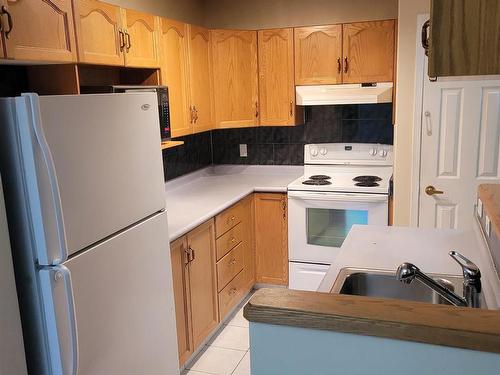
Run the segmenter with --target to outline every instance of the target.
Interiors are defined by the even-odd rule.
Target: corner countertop
[[[170,241],[173,241],[224,210],[253,192],[286,192],[288,184],[303,174],[303,166],[223,166],[209,167],[182,177],[169,181],[165,184],[166,196],[166,206]]]
[[[341,269],[346,267],[361,268],[395,271],[402,262],[412,262],[424,272],[461,276],[461,267],[447,254],[452,250],[456,250],[477,264],[481,270],[484,295],[489,309],[500,309],[500,281],[493,267],[491,257],[481,238],[479,227],[475,225],[473,229],[468,231],[454,230],[399,227],[366,226],[354,225],[343,244],[334,264],[329,269],[318,290],[329,293]]]

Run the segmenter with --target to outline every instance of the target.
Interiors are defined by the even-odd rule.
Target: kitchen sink
[[[405,284],[397,280],[395,272],[369,269],[353,268],[343,268],[340,272],[331,290],[331,293],[372,297],[398,299],[436,304],[451,305],[451,303],[429,288],[417,281],[410,284]],[[462,297],[463,278],[459,276],[427,274],[443,286]],[[484,298],[480,306],[485,307]]]

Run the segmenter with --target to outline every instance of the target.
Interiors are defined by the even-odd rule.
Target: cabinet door
[[[192,260],[189,264],[191,308],[192,324],[193,342],[196,349],[199,345],[218,324],[218,312],[216,274],[215,237],[215,231],[214,220],[212,219],[187,234],[188,245]]]
[[[295,48],[295,85],[336,84],[342,82],[342,25],[330,25],[328,26],[321,26],[294,28]]]
[[[157,37],[159,25],[159,20],[156,16],[128,9],[122,9],[122,22],[126,30],[126,52],[125,61],[127,66],[138,67],[159,67],[159,56],[157,42]]]
[[[295,122],[295,88],[294,73],[293,50],[293,29],[287,29],[262,30],[258,32],[259,89],[261,114],[260,115],[261,124],[266,125],[293,125]]]
[[[343,36],[344,70],[343,83],[349,83],[380,82],[393,82],[394,74],[395,23],[394,20],[382,21],[352,23],[343,25]]]
[[[256,265],[256,276],[257,282],[271,284],[288,285],[288,262],[287,203],[287,199],[286,194],[266,193],[255,194],[255,211]]]
[[[187,25],[183,23],[163,18],[161,21],[160,46],[161,54],[160,64],[161,68],[162,84],[168,86],[171,128],[172,137],[179,137],[192,133],[193,119],[190,112],[189,95],[188,65],[187,46]]]
[[[210,49],[210,34],[209,30],[201,27],[189,25],[189,63],[191,103],[193,107],[194,118],[193,119],[193,129],[195,133],[212,129],[214,125],[213,83],[212,78],[211,56]]]
[[[253,31],[214,30],[210,33],[212,37],[215,105],[216,119],[216,126],[220,128],[228,128],[254,126],[259,123],[258,85],[257,60],[257,33]]]
[[[177,335],[180,367],[181,367],[194,351],[191,328],[190,294],[188,265],[189,261],[188,254],[188,249],[186,237],[182,237],[171,243],[171,259],[175,308]]]
[[[6,0],[5,5],[12,18],[12,29],[4,39],[7,57],[11,59],[66,62],[73,62],[77,60],[77,54],[71,0]],[[3,17],[4,28],[7,28],[7,17]]]
[[[255,231],[254,196],[251,194],[240,202],[242,209],[242,222],[239,224],[242,228],[242,243],[244,254],[244,282],[246,289],[250,290],[255,284]]]
[[[96,64],[115,65],[124,65],[124,56],[123,51],[125,42],[123,33],[121,31],[121,24],[120,7],[94,0],[74,0],[75,25],[77,33],[78,47],[78,58],[79,62]]]

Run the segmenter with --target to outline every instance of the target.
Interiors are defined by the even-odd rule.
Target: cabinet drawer
[[[218,291],[222,290],[230,280],[242,270],[244,265],[244,244],[245,243],[241,242],[220,260],[217,264],[217,269]]]
[[[232,249],[243,240],[243,227],[244,223],[240,223],[231,229],[222,236],[216,240],[217,260],[219,260],[223,257]]]
[[[242,270],[234,279],[230,281],[226,287],[218,294],[219,309],[220,315],[220,320],[223,320],[231,309],[239,302],[245,292],[244,287],[244,273]]]
[[[215,219],[216,225],[216,237],[219,237],[239,223],[241,222],[244,215],[244,206],[238,203],[227,209],[218,215],[217,215]]]

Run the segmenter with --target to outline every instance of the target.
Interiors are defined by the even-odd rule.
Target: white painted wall
[[[415,375],[433,374],[446,375],[485,375],[498,374],[500,367],[500,355],[496,354],[448,347],[397,340],[328,331],[255,323],[250,323],[251,375],[302,375],[306,374],[317,375],[365,375],[369,374],[378,375],[394,374]]]
[[[5,207],[1,179],[0,177],[0,375],[22,375],[27,373],[23,343],[16,288],[15,285],[11,253],[9,236],[6,218]]]
[[[415,92],[416,46],[417,42],[420,38],[420,34],[417,30],[417,15],[430,13],[430,0],[399,0],[398,15],[397,75],[396,84],[396,110],[394,142],[394,224],[402,226],[411,225],[411,208],[412,190],[414,127],[419,125],[414,123]]]

